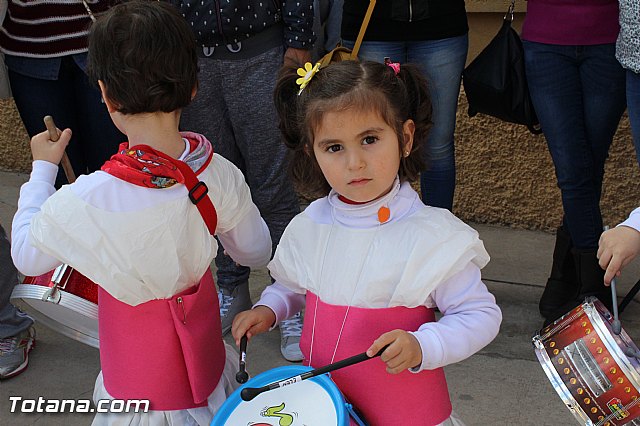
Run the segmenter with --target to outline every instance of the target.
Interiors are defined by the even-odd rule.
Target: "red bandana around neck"
[[[176,165],[168,159],[166,155],[146,145],[139,145],[129,148],[129,142],[123,142],[119,148],[119,152],[111,157],[101,168],[101,170],[127,182],[140,186],[151,188],[167,188],[179,183],[184,183],[184,178]]]
[[[185,182],[184,176],[176,165],[177,160],[170,157],[164,153],[146,145],[136,145],[130,148],[128,142],[122,142],[119,147],[119,152],[115,154],[102,166],[101,170],[129,183],[144,187],[161,189],[170,187],[176,184]],[[199,142],[185,134],[190,145],[190,153],[187,157],[209,157],[210,149],[200,149]],[[203,164],[205,168],[210,158],[206,158]],[[197,173],[204,167],[200,167]]]

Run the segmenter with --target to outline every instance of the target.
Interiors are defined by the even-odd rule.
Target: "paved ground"
[[[493,260],[483,271],[483,279],[490,289],[495,294],[504,316],[500,334],[491,344],[470,358],[445,369],[454,408],[468,425],[545,425],[552,426],[577,424],[552,388],[535,356],[530,340],[540,327],[542,320],[537,311],[537,303],[549,269],[554,238],[551,234],[472,224],[479,232]],[[45,413],[11,414],[9,396],[20,396],[26,399],[46,398],[75,399],[90,398],[95,378],[99,370],[99,355],[97,350],[57,334],[38,323],[38,344],[32,355],[29,369],[20,376],[0,383],[0,425],[89,425],[93,416],[80,414],[51,414]],[[255,374],[287,363],[279,354],[279,335],[278,330],[255,338],[250,344],[248,350],[248,365],[250,373]],[[16,206],[18,186],[27,176],[0,172],[0,222],[8,229]],[[640,305],[634,300],[621,317],[623,326],[636,342],[640,341]],[[636,262],[627,269],[619,284],[620,294],[624,294],[640,276],[640,265]],[[268,281],[264,269],[252,273],[251,285],[253,298],[257,297]]]

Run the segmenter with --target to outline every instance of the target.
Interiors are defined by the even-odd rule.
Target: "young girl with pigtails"
[[[388,344],[381,357],[332,372],[332,378],[350,403],[359,410],[370,425],[410,424],[415,425],[460,425],[460,419],[453,413],[443,367],[471,356],[495,339],[501,322],[501,311],[481,279],[480,270],[490,259],[477,233],[445,209],[425,206],[410,185],[422,168],[421,155],[431,123],[430,99],[426,82],[415,66],[350,60],[300,69],[283,69],[274,94],[285,144],[293,151],[292,175],[300,190],[319,197],[286,228],[269,269],[276,282],[266,289],[256,307],[237,316],[232,329],[235,341],[272,329],[282,320],[296,313],[307,299],[301,348],[309,365],[317,368],[365,351],[371,357]],[[436,321],[436,308],[442,316]]]

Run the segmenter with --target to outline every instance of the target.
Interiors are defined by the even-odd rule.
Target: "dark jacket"
[[[206,47],[216,47],[222,45],[233,45],[258,34],[277,25],[283,25],[284,37],[283,41],[286,47],[309,49],[315,40],[312,29],[313,23],[313,0],[173,0],[169,1],[178,8],[192,28],[199,45]]]
[[[443,39],[462,35],[468,33],[468,25],[464,0],[378,0],[365,34],[364,41],[410,41]],[[355,41],[370,0],[344,0],[344,5],[342,23],[342,39]]]

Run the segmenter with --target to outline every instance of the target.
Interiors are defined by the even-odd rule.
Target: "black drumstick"
[[[612,330],[616,335],[620,335],[622,327],[621,328],[621,323],[619,319],[618,306],[617,298],[616,283],[616,279],[612,277],[610,284],[612,295],[613,318],[614,317],[612,324]]]
[[[239,383],[246,383],[248,379],[248,374],[246,371],[246,356],[247,338],[246,334],[241,337],[240,343],[240,351],[239,366],[239,370],[236,375],[236,381]]]
[[[389,346],[388,344],[381,349],[374,356],[370,357],[365,352],[319,368],[279,381],[268,384],[259,388],[254,388],[247,387],[241,390],[241,398],[245,401],[250,401],[263,392],[286,386],[294,383],[342,368],[380,356]]]

